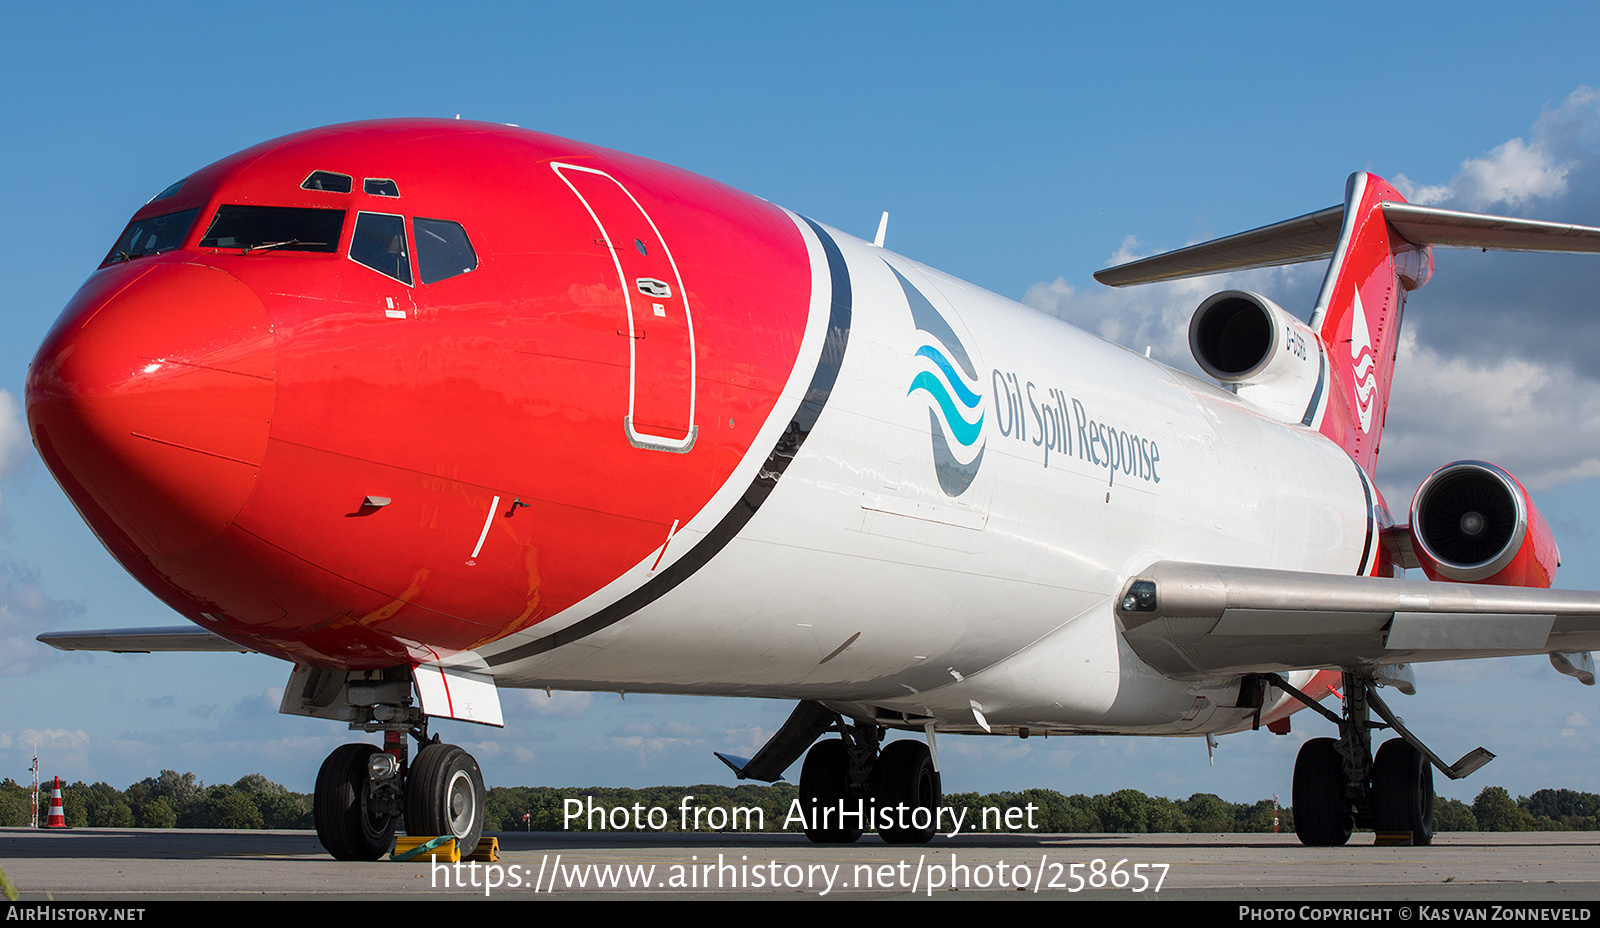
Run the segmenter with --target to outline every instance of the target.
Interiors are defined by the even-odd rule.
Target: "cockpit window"
[[[326,171],[313,171],[300,186],[304,189],[341,193],[349,193],[352,188],[352,177],[348,175]]]
[[[363,186],[364,192],[369,195],[392,197],[400,197],[396,182],[390,179],[376,178],[365,178]]]
[[[463,227],[457,222],[417,217],[413,221],[416,241],[418,272],[422,283],[429,284],[472,271],[478,266],[478,259]]]
[[[275,250],[317,252],[336,252],[345,211],[337,209],[327,209],[238,205],[222,205],[199,245],[203,247],[239,248],[249,251],[270,249]]]
[[[359,212],[348,256],[353,260],[408,285],[413,284],[403,217],[395,215]]]
[[[101,267],[115,263],[175,249],[181,246],[197,217],[199,211],[198,207],[131,222],[103,261]]]
[[[146,202],[152,202],[172,197],[180,191],[188,178],[185,178],[170,185]]]

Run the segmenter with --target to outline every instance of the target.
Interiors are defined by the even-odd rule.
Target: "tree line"
[[[615,788],[494,787],[487,792],[486,831],[682,831],[751,830],[754,820],[747,810],[760,809],[761,831],[797,833],[798,825],[784,826],[799,796],[796,784],[782,782],[770,785]],[[1274,802],[1232,803],[1205,792],[1175,801],[1129,789],[1093,796],[1030,788],[1016,792],[947,794],[942,802],[963,817],[962,832],[1001,831],[1056,833],[1262,833],[1273,831]],[[293,792],[259,774],[250,774],[231,784],[204,785],[194,774],[165,770],[119,791],[108,784],[76,782],[63,787],[64,815],[72,827],[286,829],[313,829],[311,794]],[[1437,831],[1511,831],[1600,830],[1600,794],[1548,788],[1514,798],[1503,787],[1485,787],[1471,804],[1443,798],[1435,802],[1435,822]],[[29,822],[30,800],[27,788],[9,779],[0,782],[0,825],[21,826]],[[1277,809],[1278,831],[1293,832],[1292,808]],[[48,808],[48,788],[40,797],[41,820]]]
[[[246,829],[277,828],[314,828],[310,794],[295,793],[259,774],[249,774],[233,784],[205,786],[194,774],[163,770],[158,777],[147,778],[120,791],[104,782],[89,784],[80,781],[63,785],[63,813],[70,827],[215,828]],[[29,789],[9,779],[0,782],[0,825],[27,825],[32,811]],[[39,815],[42,823],[47,813],[50,794],[48,783],[41,786]]]
[[[945,794],[942,803],[965,815],[963,831],[1008,830],[982,827],[984,809],[995,810],[989,821],[1028,821],[1024,810],[1033,805],[1032,826],[1014,829],[1021,832],[1060,833],[1265,833],[1273,831],[1275,815],[1279,832],[1294,831],[1292,807],[1275,808],[1271,798],[1251,803],[1231,803],[1211,793],[1198,793],[1181,800],[1153,797],[1131,788],[1101,795],[1065,794],[1044,788],[1015,792]],[[733,808],[762,808],[765,831],[779,831],[799,791],[793,783],[770,785],[616,788],[497,787],[489,791],[486,825],[492,831],[685,830],[681,807],[720,807],[730,812],[719,820],[734,821]],[[1472,803],[1440,798],[1435,804],[1436,831],[1600,831],[1600,794],[1548,788],[1514,799],[1503,787],[1489,786]],[[588,815],[592,806],[605,809],[667,809],[664,829],[647,821],[642,829],[630,821],[617,830],[614,822]],[[581,805],[568,806],[568,799],[580,799]],[[574,818],[567,815],[570,810],[584,813]],[[712,816],[702,815],[702,827]]]

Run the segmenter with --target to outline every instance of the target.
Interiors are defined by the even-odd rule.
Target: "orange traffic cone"
[[[60,780],[58,775],[54,779],[46,823],[46,828],[66,828]]]

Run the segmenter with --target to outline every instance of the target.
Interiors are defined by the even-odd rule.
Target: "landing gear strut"
[[[318,774],[312,807],[319,840],[332,856],[341,860],[377,860],[390,851],[402,817],[409,836],[454,836],[464,856],[475,850],[484,829],[486,793],[478,764],[464,749],[428,738],[427,717],[411,704],[410,678],[348,684],[350,729],[384,733],[384,748],[365,743],[346,744],[336,749],[324,762]],[[420,746],[414,761],[407,765],[406,736],[414,738]]]
[[[1293,785],[1293,809],[1297,836],[1308,846],[1340,846],[1347,842],[1354,827],[1369,827],[1381,834],[1408,834],[1413,846],[1431,845],[1433,834],[1433,767],[1455,780],[1468,775],[1495,757],[1481,746],[1448,766],[1410,733],[1375,692],[1376,676],[1344,672],[1344,714],[1339,717],[1290,685],[1279,675],[1268,675],[1268,680],[1336,723],[1340,737],[1312,739],[1303,746],[1296,761]],[[1391,727],[1400,737],[1384,742],[1373,759],[1371,731]],[[1370,711],[1376,711],[1387,724],[1372,721]]]
[[[815,742],[806,755],[799,784],[800,801],[807,818],[806,836],[815,843],[853,843],[867,828],[876,828],[883,841],[896,844],[927,843],[935,833],[942,786],[929,747],[919,741],[896,741],[878,751],[885,729],[871,722],[846,723],[841,717],[833,727],[842,737]]]

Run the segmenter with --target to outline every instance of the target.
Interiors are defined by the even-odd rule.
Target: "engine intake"
[[[1550,587],[1560,556],[1547,525],[1524,488],[1509,473],[1492,464],[1473,460],[1452,463],[1431,474],[1420,486],[1412,502],[1409,532],[1415,556],[1429,579],[1528,587]]]
[[[1318,392],[1323,369],[1322,347],[1315,333],[1307,325],[1262,295],[1230,289],[1211,295],[1198,307],[1190,323],[1189,340],[1193,356],[1205,373],[1232,387],[1236,394],[1279,420],[1300,423]]]

